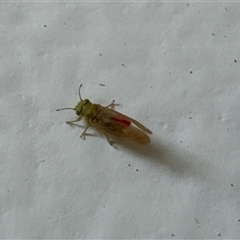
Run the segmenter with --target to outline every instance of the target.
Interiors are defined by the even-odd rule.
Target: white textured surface
[[[240,4],[228,3],[1,3],[0,14],[1,33],[0,70],[1,77],[0,100],[1,114],[0,137],[0,238],[212,238],[239,238],[240,234],[240,87],[240,29]],[[78,100],[77,88],[83,82],[82,96],[105,106],[114,99],[121,104],[116,110],[135,118],[152,130],[151,145],[144,147],[120,146],[116,149],[108,145],[107,141],[92,130],[85,141],[78,137],[83,129],[66,125],[64,121],[76,118],[73,111],[55,112],[60,107],[74,107]]]

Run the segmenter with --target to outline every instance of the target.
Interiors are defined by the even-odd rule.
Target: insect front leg
[[[86,134],[86,132],[89,127],[89,125],[88,125],[80,136],[82,138],[84,138]]]
[[[79,116],[76,120],[70,121],[65,122],[70,125],[73,125],[73,123],[81,121],[82,117],[83,116]]]
[[[111,104],[107,105],[106,108],[113,107],[115,106],[115,100],[113,100]]]

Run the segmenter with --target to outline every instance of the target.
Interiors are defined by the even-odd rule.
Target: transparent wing
[[[105,108],[105,112],[106,111],[110,111],[108,113],[113,117],[117,119],[128,121],[134,124],[143,131],[149,134],[152,134],[152,132],[140,123],[134,119],[131,118],[112,109]],[[102,108],[103,108],[105,107],[99,106]]]
[[[124,140],[127,140],[138,143],[139,144],[148,144],[150,141],[150,139],[148,135],[142,131],[137,128],[133,126],[131,126],[129,127],[124,129],[124,133],[120,136],[117,137]]]
[[[129,117],[111,109],[98,105],[98,112],[97,117],[91,118],[88,119],[90,125],[96,129],[97,130],[104,133],[106,135],[112,137],[116,137],[125,140],[129,140],[135,142],[139,144],[146,144],[150,142],[150,139],[146,133],[147,133],[151,134],[152,132],[141,124],[135,120]],[[139,129],[134,126],[131,125],[132,122],[134,124],[141,129]]]

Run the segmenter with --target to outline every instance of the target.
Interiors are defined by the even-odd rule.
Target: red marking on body
[[[112,117],[111,119],[122,124],[126,127],[129,127],[131,124],[131,122],[123,119],[115,118],[117,117]]]

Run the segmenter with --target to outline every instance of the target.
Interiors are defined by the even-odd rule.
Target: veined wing
[[[139,144],[146,144],[150,142],[150,138],[149,137],[146,133],[147,133],[151,134],[152,132],[137,121],[133,119],[114,110],[104,107],[100,105],[96,105],[98,106],[98,112],[97,117],[89,119],[90,123],[90,125],[96,129],[97,130],[104,133],[106,135],[112,137],[116,137],[121,139],[128,140],[135,142]],[[139,129],[134,126],[131,125],[132,122],[134,124],[141,129]]]
[[[127,125],[132,123],[134,124],[143,131],[149,134],[152,134],[152,132],[140,123],[134,119],[127,116],[112,109],[107,108],[100,105],[98,105],[99,107],[100,112],[102,112],[104,116],[108,117],[113,120],[123,124],[123,125]]]

